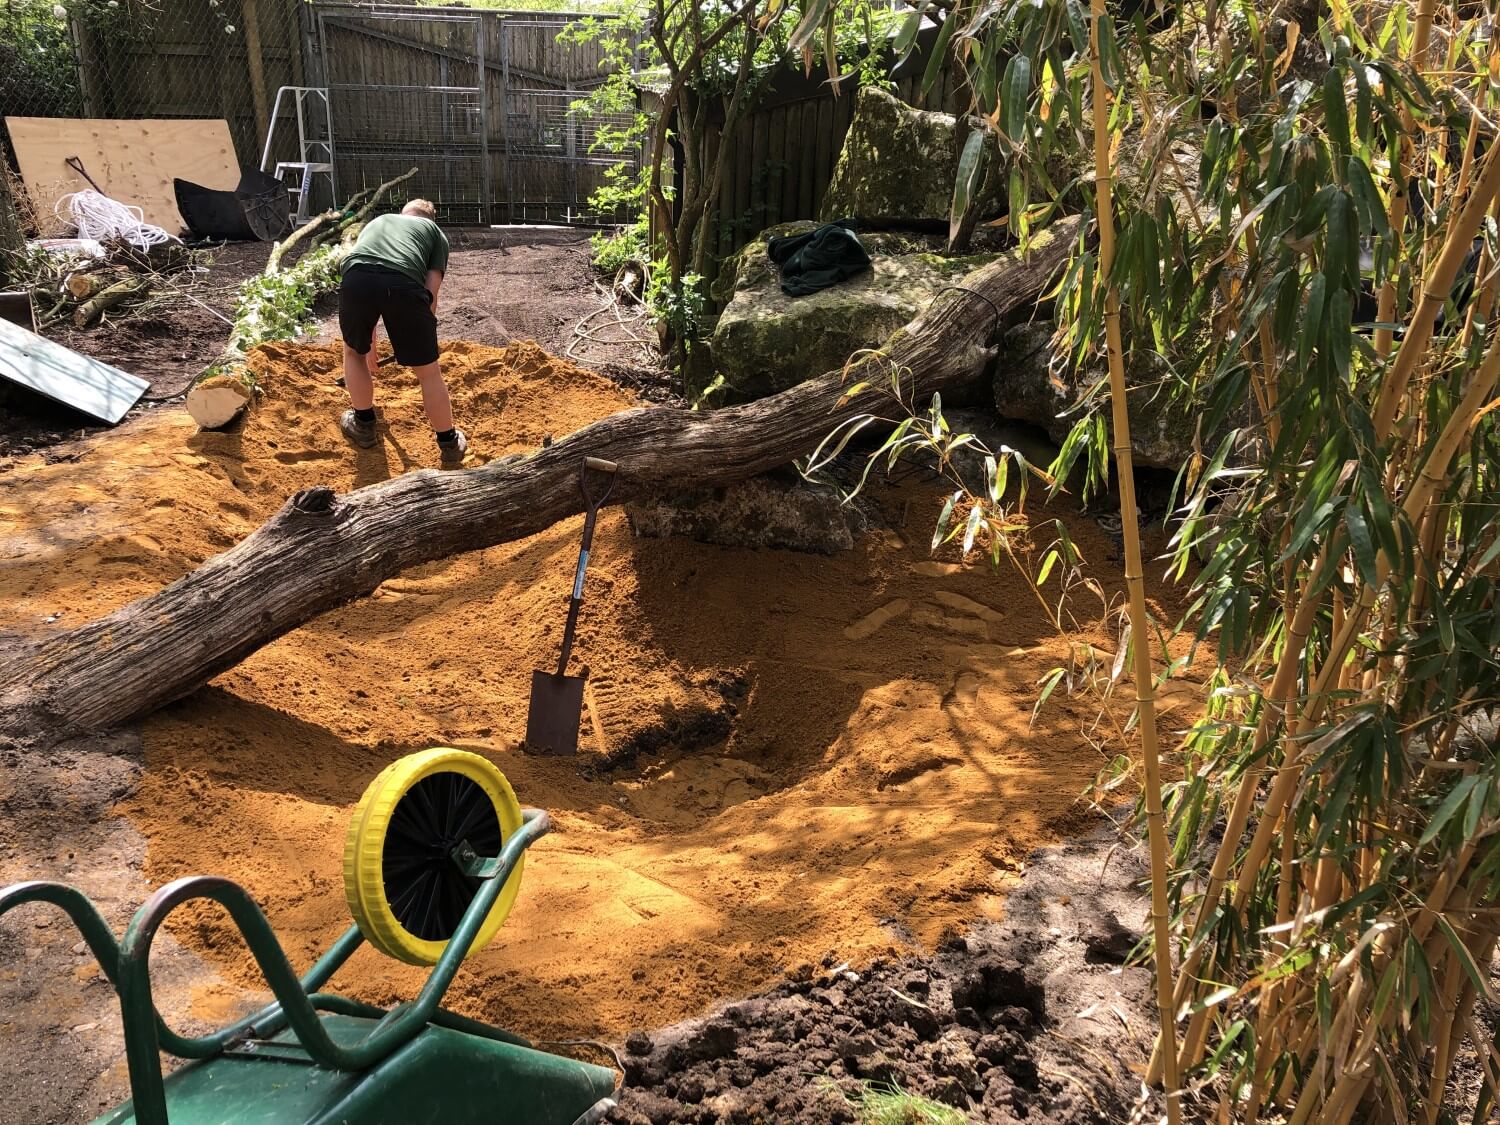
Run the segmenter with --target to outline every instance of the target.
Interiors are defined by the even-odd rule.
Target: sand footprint
[[[952,687],[943,702],[945,707],[968,708],[977,702],[981,681],[979,675],[972,671],[964,671],[957,674]]]
[[[891,621],[907,613],[911,604],[905,599],[896,599],[873,611],[844,629],[844,635],[850,640],[861,640],[869,637]]]

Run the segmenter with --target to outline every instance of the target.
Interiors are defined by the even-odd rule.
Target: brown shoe
[[[362,448],[372,448],[378,444],[378,435],[374,423],[363,423],[357,416],[355,410],[351,409],[345,411],[339,419],[339,426],[344,436],[353,444]]]

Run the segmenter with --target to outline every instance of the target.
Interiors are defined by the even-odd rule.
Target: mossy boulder
[[[1105,368],[1074,373],[1057,357],[1052,344],[1053,325],[1046,321],[1015,327],[1005,334],[992,366],[995,411],[1000,417],[1032,423],[1044,429],[1053,440],[1061,444],[1077,420],[1076,406],[1096,381],[1108,378]],[[1165,362],[1152,351],[1132,351],[1126,365],[1133,456],[1136,467],[1177,470],[1192,456],[1196,438],[1206,454],[1212,452],[1226,431],[1198,434],[1200,412],[1167,393],[1169,377]]]
[[[850,216],[867,225],[935,224],[948,222],[957,174],[959,146],[957,117],[946,113],[917,110],[877,87],[860,87],[851,124],[819,212],[824,221]],[[995,161],[979,197],[981,215],[1000,214],[1005,208],[1005,192]]]
[[[854,352],[880,346],[894,332],[919,315],[943,289],[959,282],[967,273],[994,259],[994,254],[947,258],[931,252],[886,253],[891,248],[909,249],[910,241],[887,235],[861,236],[872,258],[872,268],[857,277],[809,296],[789,297],[781,291],[779,272],[765,252],[768,238],[810,230],[815,224],[803,222],[779,225],[762,233],[725,265],[714,295],[726,304],[711,338],[711,352],[728,400],[743,401],[774,394],[832,370],[840,369]]]
[[[1079,417],[1074,409],[1096,382],[1110,378],[1102,359],[1099,368],[1071,375],[1052,349],[1053,324],[1035,322],[1006,332],[992,366],[996,415],[1041,427],[1060,445]],[[1205,453],[1213,453],[1230,426],[1210,434],[1199,434],[1200,412],[1169,394],[1170,375],[1165,361],[1151,351],[1133,351],[1125,364],[1125,384],[1130,401],[1131,448],[1137,468],[1179,469],[1193,454],[1196,439]],[[1233,419],[1231,425],[1244,426],[1244,419]]]

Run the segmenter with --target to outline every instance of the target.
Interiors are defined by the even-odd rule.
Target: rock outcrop
[[[871,269],[854,278],[808,296],[790,297],[781,291],[779,273],[765,251],[769,238],[813,229],[809,221],[771,227],[742,249],[724,269],[715,295],[727,303],[710,338],[713,362],[731,402],[762,398],[844,365],[852,353],[881,345],[891,333],[913,320],[940,292],[995,256],[981,255],[949,258],[919,249],[920,241],[893,235],[861,235],[873,260]]]
[[[866,85],[858,90],[854,115],[819,214],[826,221],[849,216],[866,225],[947,224],[957,175],[959,144],[957,118],[952,114],[914,109],[886,91]],[[1005,208],[1004,183],[993,161],[979,200],[981,214],[1000,214]]]

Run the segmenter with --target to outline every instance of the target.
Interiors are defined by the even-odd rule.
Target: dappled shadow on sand
[[[129,813],[149,836],[155,877],[213,870],[244,881],[264,903],[296,963],[305,965],[347,925],[339,872],[347,816],[364,785],[387,761],[434,743],[484,752],[505,771],[523,802],[551,809],[558,826],[529,859],[521,899],[496,944],[471,960],[451,994],[458,1010],[537,1034],[613,1034],[674,1019],[763,986],[797,964],[833,953],[856,961],[916,944],[930,948],[946,930],[1002,912],[1005,894],[1032,848],[1080,831],[1091,818],[1076,798],[1105,760],[1077,734],[1086,705],[1061,699],[1030,722],[1037,680],[1064,652],[1030,595],[1008,574],[937,565],[886,530],[839,558],[728,550],[679,541],[634,541],[617,512],[602,520],[578,652],[593,667],[609,755],[600,754],[586,723],[578,759],[535,758],[519,752],[530,672],[554,659],[577,530],[575,521],[509,547],[423,569],[277,642],[207,690],[148,724],[146,780]],[[412,994],[423,973],[362,953],[339,984],[378,1003]],[[255,977],[219,918],[194,917],[188,939],[249,985]],[[917,482],[899,489],[918,513],[936,491]],[[1103,651],[1114,644],[1102,622],[1087,638]],[[696,727],[692,717],[708,713],[722,722]]]

